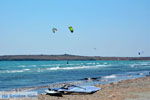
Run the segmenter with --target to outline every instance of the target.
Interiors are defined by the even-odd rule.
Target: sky
[[[90,56],[118,56],[123,57],[150,56],[150,0],[0,0],[0,55],[28,55],[35,54],[33,55],[42,54],[54,55],[57,54],[68,54]],[[67,29],[71,25],[74,29],[74,33],[72,33]],[[54,34],[51,29],[55,27],[59,30]],[[138,55],[138,52],[141,52],[141,55]]]

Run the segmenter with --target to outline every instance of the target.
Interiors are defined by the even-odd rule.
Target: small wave
[[[92,66],[81,66],[77,67],[58,67],[46,68],[48,70],[70,70],[77,69],[90,68]]]
[[[140,75],[144,76],[149,75],[150,75],[150,71],[138,71],[136,72],[127,72],[126,74],[131,76]]]
[[[102,78],[108,78],[106,79],[112,78],[116,78],[118,76],[114,75],[108,75],[110,76],[105,76]]]
[[[135,68],[143,66],[147,67],[150,66],[150,64],[131,64],[131,66],[130,64],[131,68]]]
[[[37,65],[31,65],[31,67],[37,67]]]
[[[56,65],[54,64],[49,64],[45,65],[40,65],[38,66],[43,66],[47,67],[48,65],[48,67],[51,66]]]
[[[85,63],[88,64],[97,64],[94,62],[92,63]]]
[[[23,69],[21,70],[10,70],[0,71],[0,73],[18,73],[28,71],[31,69]]]
[[[69,66],[73,66],[79,65],[81,64],[45,64],[43,65],[38,65],[40,66],[47,67],[60,66],[67,66],[65,65]]]
[[[57,70],[61,68],[59,67],[54,67],[50,68],[46,68],[46,70]]]
[[[104,62],[104,65],[108,65],[108,63],[106,62]]]
[[[98,67],[108,67],[112,65],[110,65],[95,65]]]
[[[23,67],[21,68],[28,67],[37,67],[37,65],[20,65],[17,67]]]
[[[148,63],[146,64],[141,64],[141,66],[150,66],[150,64]]]
[[[93,68],[91,69],[95,68],[98,68],[98,66],[83,66],[69,67],[62,67],[56,66],[58,67],[45,68],[41,69],[40,67],[38,70],[38,72],[41,72],[45,70],[71,70],[82,69],[86,69]]]
[[[20,65],[17,67],[27,67],[24,65]]]

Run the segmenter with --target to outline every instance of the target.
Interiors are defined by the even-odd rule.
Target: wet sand
[[[39,94],[37,98],[25,98],[11,99],[8,100],[150,100],[150,77],[142,77],[144,78],[139,78],[135,79],[125,80],[118,82],[102,85],[97,85],[97,87],[101,87],[103,89],[93,94],[74,94],[64,95],[61,97],[52,96],[44,94]],[[1,98],[0,100],[2,100]],[[5,98],[4,100],[6,100]]]

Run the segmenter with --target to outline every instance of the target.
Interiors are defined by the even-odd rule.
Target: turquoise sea
[[[149,75],[150,69],[150,61],[68,61],[68,64],[67,61],[0,61],[0,91],[17,89],[20,88],[44,86],[51,84],[69,82],[75,82],[79,81],[84,84],[103,84],[111,82],[116,81],[127,79],[142,77]],[[92,78],[95,80],[85,80],[88,78]]]

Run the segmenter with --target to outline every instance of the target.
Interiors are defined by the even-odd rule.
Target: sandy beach
[[[103,89],[93,94],[83,95],[65,95],[62,97],[55,97],[47,95],[39,95],[39,100],[149,100],[150,96],[149,93],[150,95],[150,77],[143,77],[145,78],[140,78],[136,79],[126,80],[114,83],[103,85],[97,85],[97,87],[101,87]]]
[[[93,94],[75,94],[63,95],[62,97],[52,96],[44,94],[39,94],[37,98],[20,98],[16,99],[16,98],[11,99],[7,99],[7,100],[149,100],[150,96],[150,78],[149,76],[147,77],[139,78],[135,79],[125,80],[118,82],[102,85],[97,85],[97,87],[101,87],[103,89]],[[6,100],[6,99],[1,99],[0,100]]]

